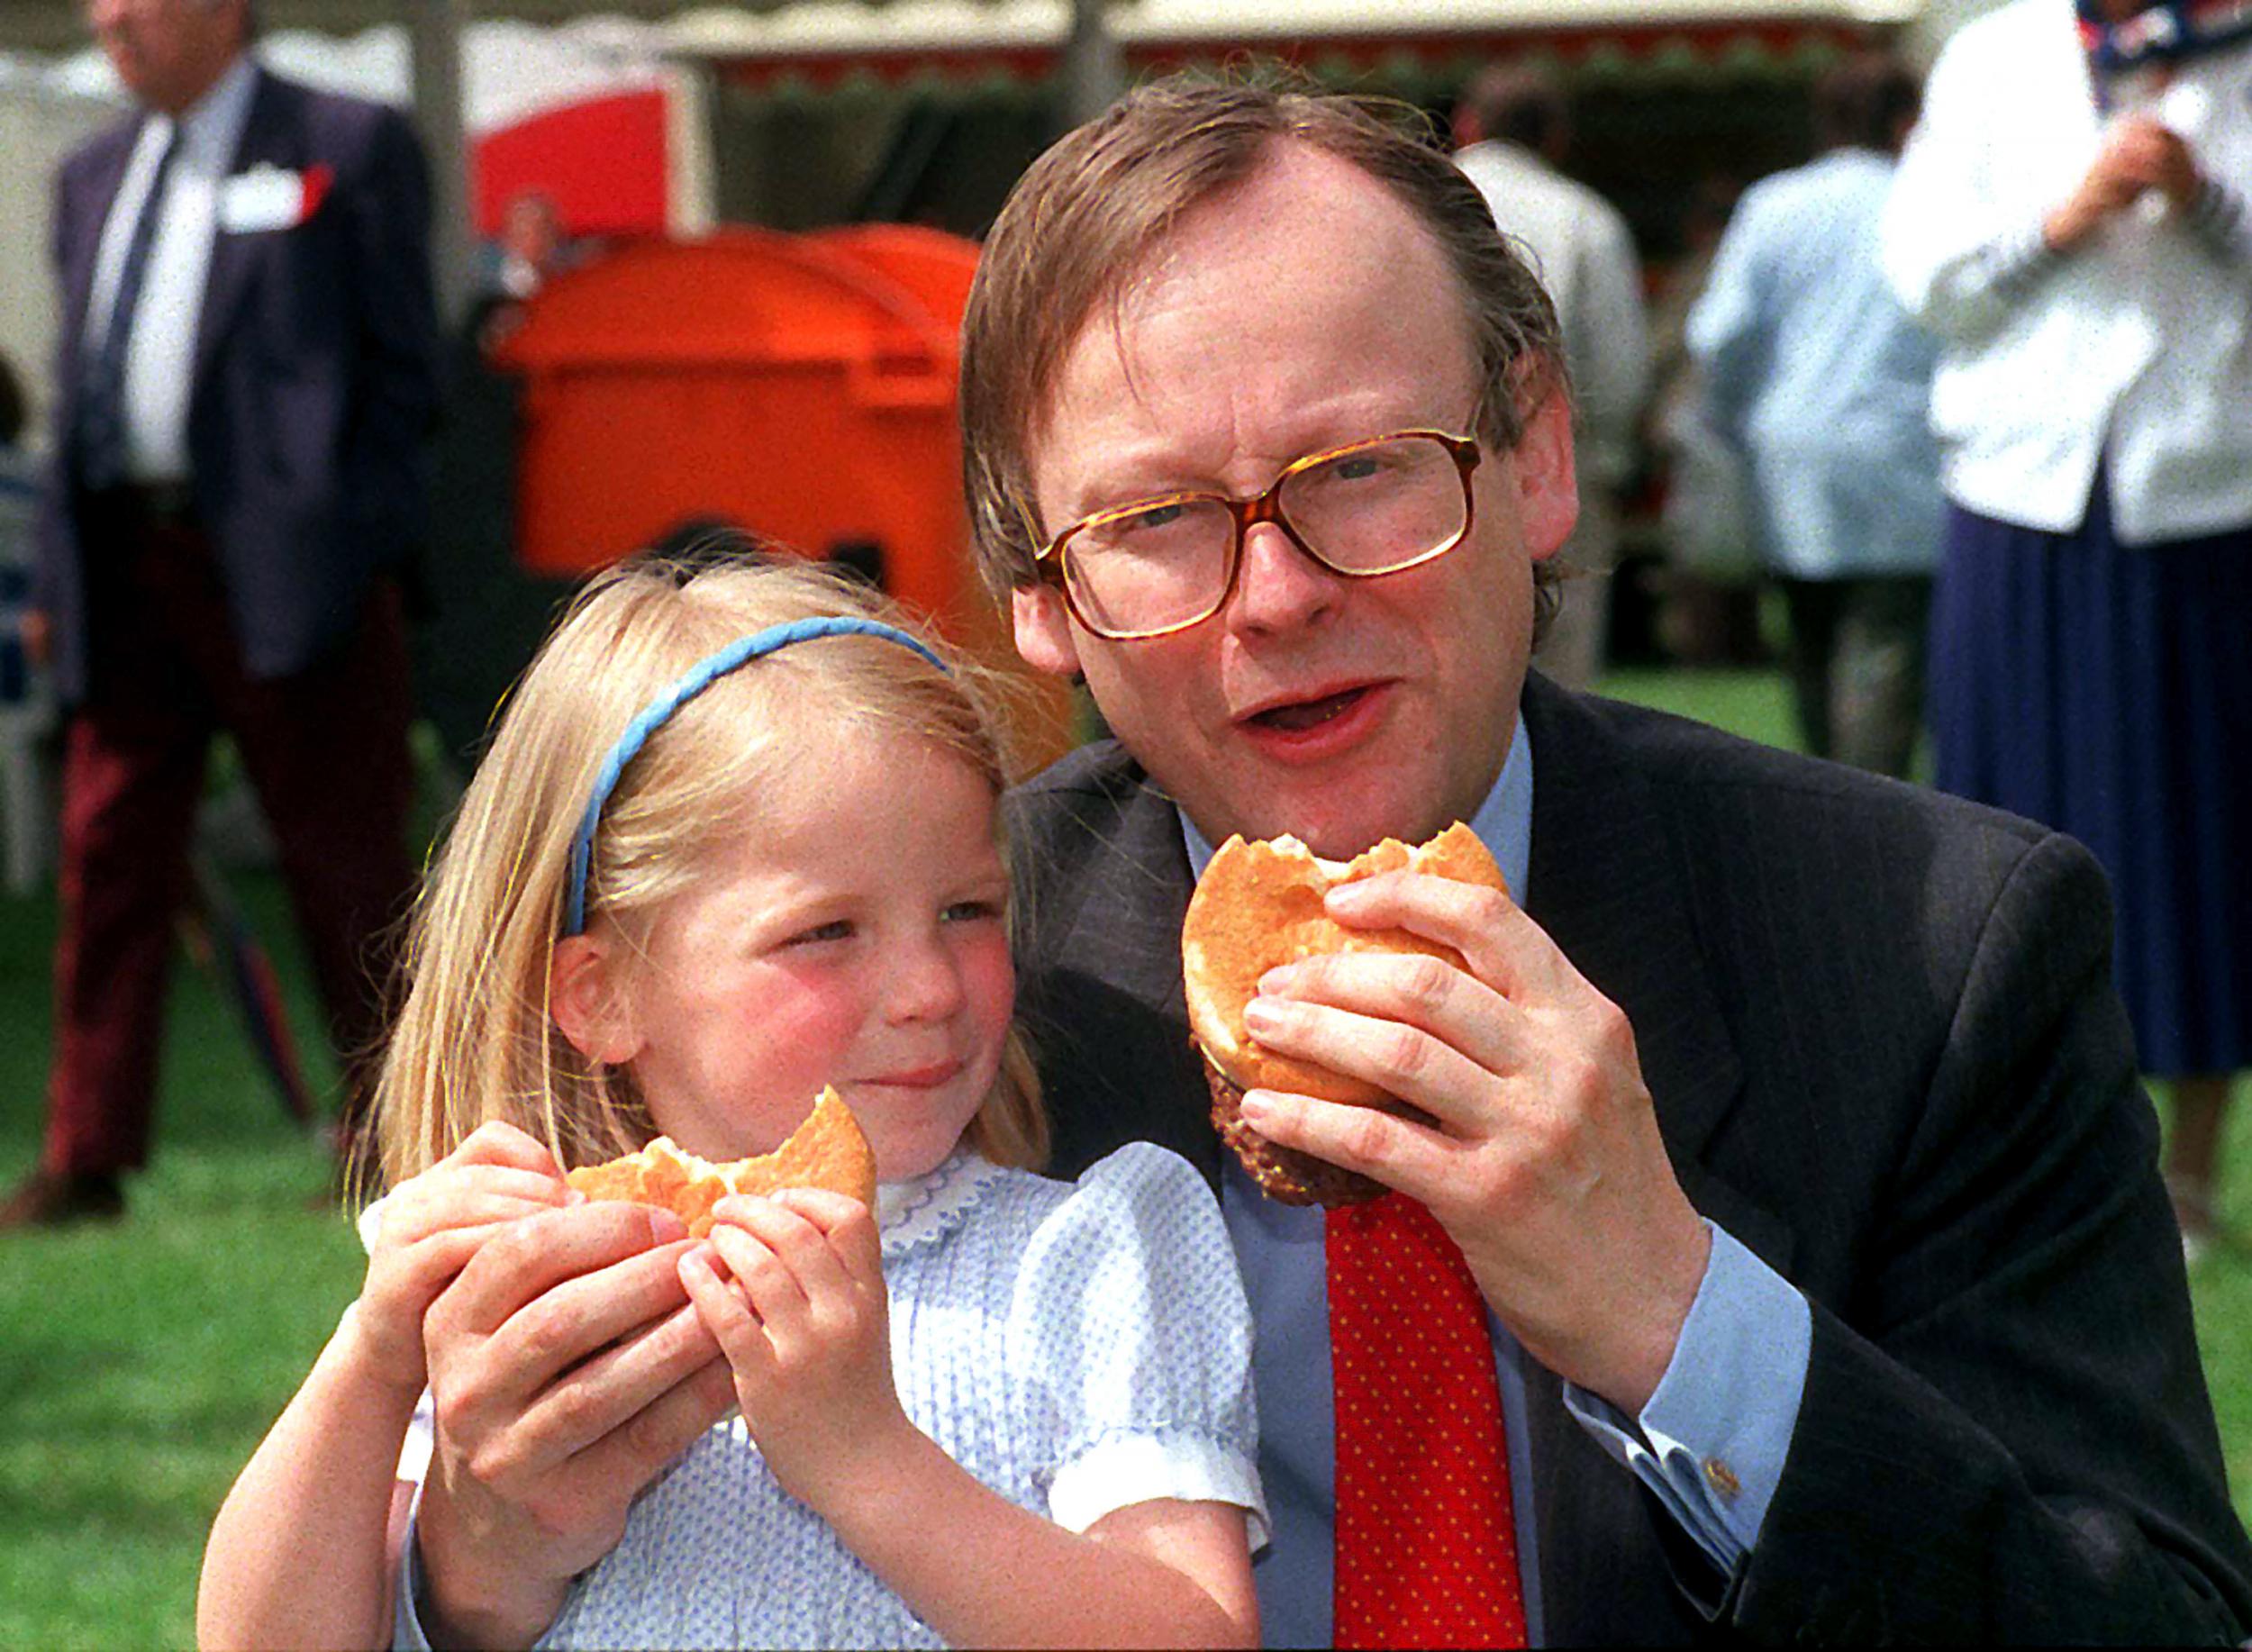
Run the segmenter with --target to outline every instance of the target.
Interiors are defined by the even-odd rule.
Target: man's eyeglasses
[[[1223,608],[1236,582],[1244,535],[1257,522],[1276,522],[1300,550],[1337,575],[1363,578],[1399,571],[1442,556],[1467,538],[1474,517],[1471,477],[1482,455],[1475,438],[1416,428],[1302,457],[1285,467],[1264,492],[1244,499],[1207,493],[1170,494],[1095,513],[1056,535],[1036,557],[1045,578],[1061,585],[1070,611],[1082,626],[1103,638],[1123,640],[1159,637],[1197,624]]]

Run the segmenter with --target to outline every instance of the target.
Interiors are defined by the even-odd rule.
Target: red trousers
[[[413,782],[407,742],[411,703],[403,614],[396,587],[384,580],[370,590],[353,631],[310,668],[283,679],[251,680],[242,671],[213,547],[191,526],[127,520],[89,522],[89,694],[66,726],[59,841],[60,927],[55,961],[55,1046],[42,1165],[52,1173],[114,1173],[141,1166],[149,1156],[159,1047],[177,922],[187,888],[187,854],[212,739],[230,731],[278,846],[281,867],[347,1076],[342,1123],[354,1130],[364,1121],[392,976],[390,934],[414,885],[404,839]]]

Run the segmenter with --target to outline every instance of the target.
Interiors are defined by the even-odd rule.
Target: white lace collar
[[[942,1165],[924,1175],[902,1182],[882,1184],[877,1190],[876,1211],[883,1255],[886,1260],[944,1236],[983,1200],[987,1192],[1009,1174],[966,1148],[958,1148]]]

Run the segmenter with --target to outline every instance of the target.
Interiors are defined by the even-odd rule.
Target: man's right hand
[[[588,1203],[526,1218],[488,1241],[432,1305],[424,1323],[437,1442],[417,1524],[424,1574],[423,1627],[439,1644],[527,1645],[553,1620],[574,1577],[616,1547],[632,1499],[734,1404],[731,1372],[678,1281],[678,1257],[692,1247],[680,1222],[668,1213],[622,1203]]]
[[[2129,113],[2114,118],[2105,129],[2094,161],[2071,194],[2048,214],[2043,226],[2045,238],[2053,250],[2066,251],[2076,246],[2151,190],[2158,190],[2177,211],[2192,204],[2202,180],[2193,153],[2181,136],[2148,113]]]

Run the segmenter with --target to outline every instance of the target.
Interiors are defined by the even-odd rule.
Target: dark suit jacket
[[[1796,1434],[1756,1551],[1726,1584],[1563,1410],[1557,1379],[1536,1372],[1530,1428],[1548,1638],[1556,1643],[1675,1641],[1720,1631],[1757,1639],[2235,1641],[2252,1625],[2252,1551],[2230,1510],[2173,1223],[2155,1165],[2157,1131],[2109,972],[2109,894],[2093,859],[2068,838],[1933,794],[1756,747],[1660,714],[1567,694],[1534,677],[1523,703],[1537,767],[1527,909],[1592,983],[1627,1012],[1675,1168],[1693,1202],[1798,1285],[1813,1303],[1813,1347]],[[1191,882],[1172,807],[1114,745],[1078,752],[1012,798],[1023,902],[1022,1009],[1040,1056],[1066,1175],[1130,1139],[1161,1141],[1217,1177],[1218,1151],[1185,1023],[1177,936]]]
[[[428,246],[429,186],[421,150],[407,123],[387,108],[308,88],[260,70],[231,177],[263,165],[299,173],[325,167],[332,183],[314,213],[295,227],[217,233],[195,341],[187,434],[197,513],[217,548],[245,667],[253,677],[276,677],[301,670],[350,630],[371,577],[403,566],[424,531],[423,443],[436,414],[437,346]],[[138,116],[94,138],[62,164],[56,186],[53,254],[65,308],[57,368],[59,438],[40,530],[34,602],[53,620],[58,682],[68,700],[86,694],[87,611],[101,600],[86,579],[89,549],[80,544],[76,431],[82,337],[102,227],[122,181],[142,120]]]

